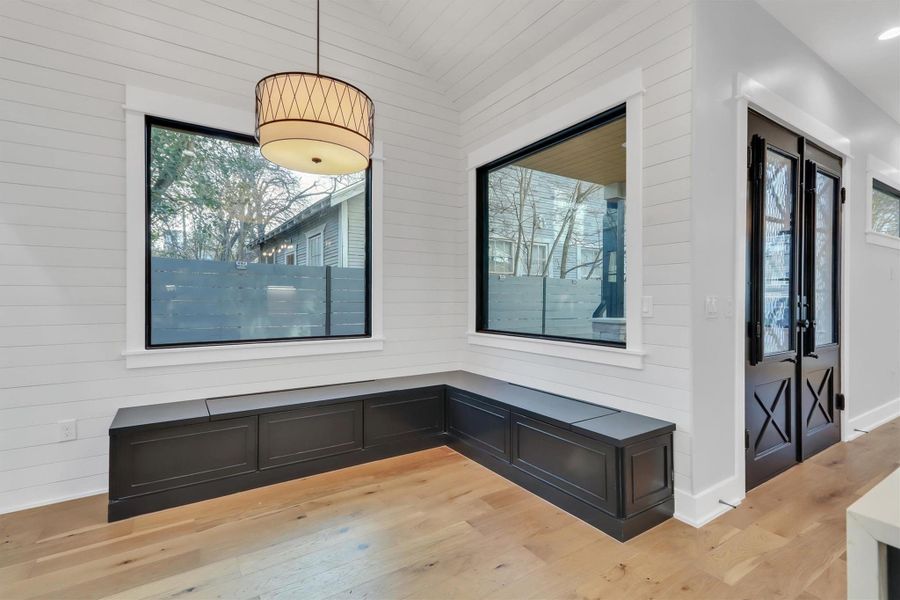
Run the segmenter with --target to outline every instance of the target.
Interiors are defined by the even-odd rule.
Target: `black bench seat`
[[[458,371],[119,409],[110,428],[110,521],[208,498],[445,444],[623,541],[673,515],[672,423],[581,401],[466,372]]]

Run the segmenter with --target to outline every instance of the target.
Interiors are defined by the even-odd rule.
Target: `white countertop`
[[[900,469],[897,469],[860,498],[847,509],[847,546],[848,598],[852,600],[884,600],[887,596],[886,552],[885,544],[900,548]]]
[[[879,541],[900,548],[900,467],[892,473],[860,498],[847,509],[848,516],[852,515],[869,533],[873,537]]]

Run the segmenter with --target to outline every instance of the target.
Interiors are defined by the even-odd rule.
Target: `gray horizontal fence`
[[[593,314],[601,302],[602,281],[596,279],[584,280],[575,280],[526,276],[490,276],[488,283],[488,329],[517,333],[528,333],[596,340],[615,341],[624,341],[624,319],[594,319]]]
[[[366,293],[365,269],[267,264],[248,264],[245,269],[238,269],[234,262],[187,260],[153,257],[150,264],[151,342],[155,344],[188,343],[340,335],[359,335],[365,333]]]

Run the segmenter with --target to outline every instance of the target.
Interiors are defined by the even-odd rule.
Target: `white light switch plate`
[[[642,296],[641,313],[642,317],[653,317],[653,296]]]
[[[59,441],[71,441],[77,439],[77,427],[76,420],[71,420],[58,421],[59,429]]]

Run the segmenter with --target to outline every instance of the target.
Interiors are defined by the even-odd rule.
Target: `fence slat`
[[[365,269],[266,264],[249,264],[239,270],[234,262],[185,260],[153,257],[151,261],[150,307],[151,311],[151,343],[156,344],[191,343],[337,335],[359,335],[365,332],[366,282]]]
[[[590,280],[546,278],[530,276],[489,276],[487,294],[489,306],[487,314],[489,329],[519,333],[532,333],[592,340],[624,341],[624,320],[592,318],[602,299],[602,281],[596,278]]]

